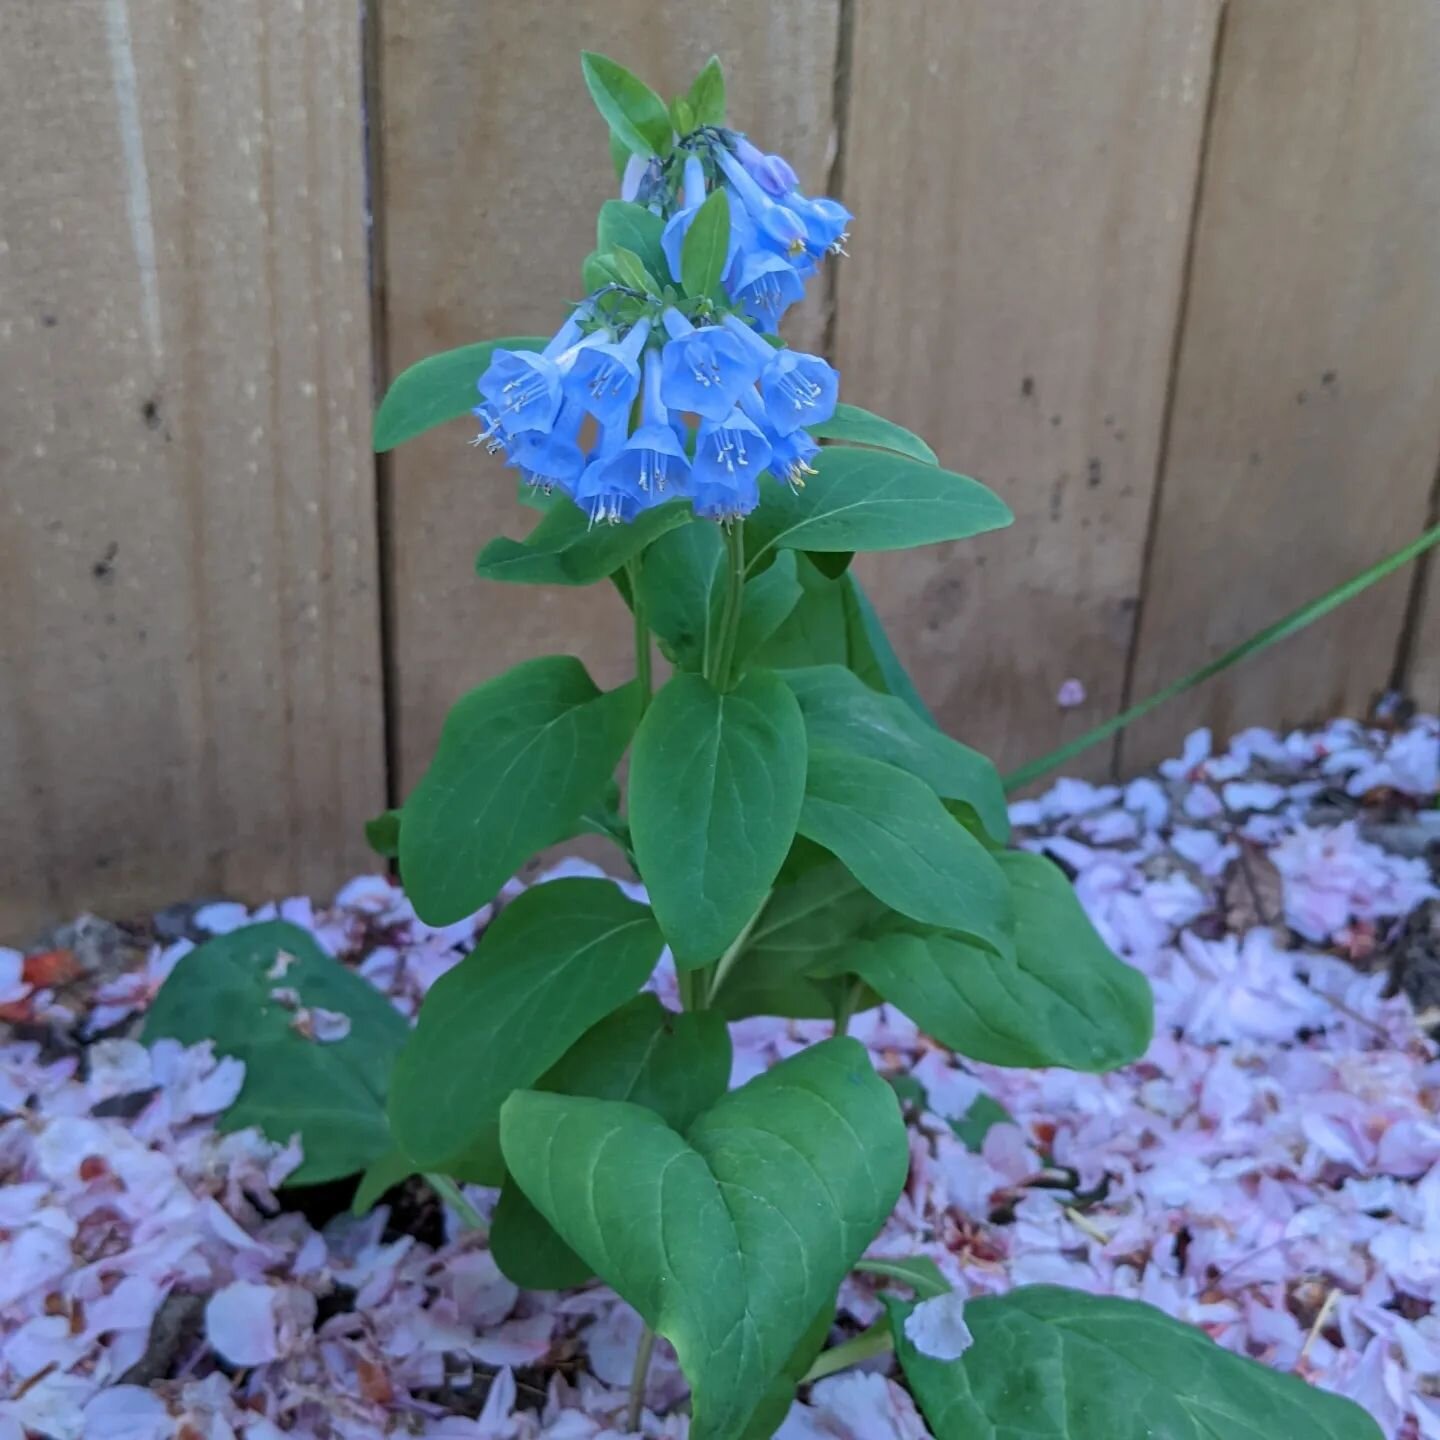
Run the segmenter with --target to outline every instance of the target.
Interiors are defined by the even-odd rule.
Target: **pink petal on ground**
[[[217,1292],[208,1302],[205,1313],[206,1336],[210,1346],[230,1364],[252,1366],[276,1360],[280,1354],[279,1326],[275,1306],[277,1291],[271,1285],[246,1281],[236,1281]]]

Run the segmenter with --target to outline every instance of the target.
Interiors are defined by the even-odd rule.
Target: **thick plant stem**
[[[641,1336],[637,1350],[630,1385],[626,1427],[629,1434],[639,1431],[649,1370],[656,1339],[655,1331],[646,1325]]]
[[[636,678],[640,692],[640,711],[642,715],[647,707],[653,690],[651,640],[644,604],[640,588],[640,564],[638,560],[631,560],[625,565],[630,588],[634,626]]]
[[[821,1353],[801,1380],[800,1384],[808,1384],[845,1369],[864,1360],[881,1354],[892,1347],[893,1341],[888,1320],[882,1320],[856,1336]]]
[[[424,1177],[440,1199],[454,1211],[466,1228],[484,1233],[487,1228],[484,1218],[466,1197],[461,1189],[450,1177],[434,1172],[426,1172]]]
[[[729,558],[728,581],[716,659],[709,678],[718,690],[728,689],[742,605],[745,576],[744,521],[735,521],[724,530]]]

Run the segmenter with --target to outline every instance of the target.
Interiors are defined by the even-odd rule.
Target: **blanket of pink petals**
[[[1219,755],[1201,731],[1157,774],[1117,788],[1068,779],[1012,808],[1021,843],[1058,859],[1108,943],[1153,981],[1158,1033],[1144,1061],[1105,1077],[962,1065],[887,1006],[852,1026],[885,1072],[911,1074],[928,1097],[913,1121],[911,1183],[872,1254],[927,1254],[970,1296],[1040,1281],[1142,1299],[1204,1329],[1221,1344],[1356,1399],[1394,1440],[1440,1440],[1440,1064],[1423,1017],[1364,958],[1384,952],[1405,916],[1437,895],[1428,861],[1375,844],[1362,833],[1376,809],[1344,800],[1379,793],[1413,821],[1432,822],[1440,783],[1440,722],[1423,717],[1390,732],[1343,722],[1286,737],[1248,730]],[[0,1440],[328,1440],[410,1435],[440,1440],[599,1440],[620,1435],[639,1320],[601,1285],[559,1296],[520,1293],[497,1271],[480,1234],[449,1213],[440,1249],[390,1227],[388,1210],[313,1226],[274,1198],[300,1151],[213,1124],[243,1083],[241,1063],[167,1041],[148,1049],[125,1037],[189,941],[154,950],[140,969],[108,981],[88,1015],[68,1015],[54,995],[29,993],[21,954],[0,949],[0,1004],[26,999],[37,1016],[102,1038],[59,1060],[29,1040],[0,1048]],[[412,1015],[430,982],[459,960],[490,911],[440,932],[421,924],[391,881],[371,876],[348,883],[330,907],[209,905],[195,919],[212,934],[276,913],[305,927]],[[883,1360],[821,1382],[790,1412],[781,1440],[918,1440],[929,1433]],[[818,1024],[751,1019],[734,1027],[737,1083],[829,1031]],[[683,1383],[663,1344],[651,1372],[644,1436],[683,1438]],[[951,1127],[984,1092],[1010,1112],[970,1151]],[[873,1285],[853,1278],[842,1293],[841,1323],[853,1331],[879,1313]],[[1279,914],[1265,914],[1266,874]],[[468,1192],[483,1212],[494,1194]]]

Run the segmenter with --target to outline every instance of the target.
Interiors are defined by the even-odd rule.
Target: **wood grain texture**
[[[946,727],[1009,766],[1031,759],[1116,711],[1132,632],[1213,51],[1217,5],[1200,0],[953,0],[857,0],[843,198],[855,214],[851,256],[840,268],[837,347],[845,398],[887,414],[926,435],[947,465],[987,481],[1013,508],[1017,521],[1009,532],[910,555],[868,557],[859,568],[923,693]],[[1089,700],[1068,712],[1056,706],[1057,689],[1070,676],[1082,680]]]
[[[1137,698],[1244,639],[1248,634],[1396,549],[1421,530],[1440,443],[1440,28],[1440,10],[1427,0],[1358,5],[1348,0],[1232,0],[1227,14],[1159,513],[1132,688]],[[1411,577],[1394,577],[1264,658],[1219,678],[1135,729],[1122,750],[1127,770],[1173,751],[1187,729],[1204,722],[1222,736],[1251,723],[1274,725],[1363,710],[1389,680]]]
[[[380,11],[386,332],[392,373],[431,353],[488,336],[553,332],[580,291],[579,264],[594,244],[594,213],[615,188],[604,129],[580,80],[579,52],[591,48],[610,54],[668,96],[684,88],[712,51],[721,55],[730,80],[730,119],[764,145],[787,154],[810,186],[822,189],[828,162],[839,0],[722,0],[700,7],[617,0],[600,7],[575,0],[528,0],[522,5],[478,5],[469,0],[385,0]],[[473,574],[474,554],[496,532],[522,536],[534,518],[514,501],[514,474],[466,445],[470,431],[459,421],[400,448],[391,463],[387,507],[393,612],[393,670],[400,793],[405,794],[424,772],[448,707],[468,688],[530,656],[555,650],[579,654],[601,684],[615,684],[632,672],[629,618],[608,586],[577,591],[480,583]],[[815,344],[824,319],[814,307],[794,331],[797,343]]]
[[[373,474],[367,443],[371,379],[357,25],[353,7],[250,0],[208,7],[177,0],[73,0],[0,6],[0,471],[0,806],[8,833],[0,879],[0,931],[12,936],[85,906],[113,913],[205,894],[321,893],[364,858],[361,822],[384,802]]]

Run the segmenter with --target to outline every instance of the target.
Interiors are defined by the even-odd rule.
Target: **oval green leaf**
[[[857,406],[841,402],[837,404],[831,418],[807,429],[814,437],[887,450],[904,455],[930,465],[938,465],[938,458],[932,448],[919,436],[892,421]]]
[[[394,380],[377,410],[373,426],[373,448],[381,454],[437,425],[470,413],[480,400],[477,385],[497,349],[540,352],[549,342],[548,338],[521,336],[480,342],[430,356],[409,367]]]
[[[810,753],[805,796],[797,831],[833,853],[874,896],[904,916],[964,934],[1000,954],[1012,953],[1014,920],[1009,885],[989,850],[949,813],[931,788],[907,772],[879,761],[833,749],[815,747]]]
[[[402,1015],[372,985],[321,949],[310,933],[285,922],[266,922],[211,939],[181,959],[162,986],[145,1019],[143,1038],[147,1044],[168,1036],[188,1045],[211,1040],[218,1054],[244,1060],[247,1072],[241,1094],[221,1119],[226,1132],[257,1125],[268,1138],[282,1145],[299,1134],[305,1161],[286,1183],[303,1185],[337,1179],[365,1169],[394,1148],[384,1112],[392,1063],[410,1031]],[[341,1039],[325,1041],[317,1037],[315,1011],[345,1015],[350,1027]]]
[[[1149,1046],[1153,1029],[1153,999],[1144,975],[1116,957],[1097,935],[1063,873],[1045,857],[1017,851],[994,856],[1014,896],[1015,925],[1012,954],[1002,956],[955,935],[906,925],[854,945],[849,958],[854,971],[935,1039],[969,1058],[997,1065],[1023,1068],[1057,1066],[1088,1072],[1105,1071],[1138,1059]]]
[[[487,544],[476,559],[476,572],[481,578],[509,583],[575,586],[594,583],[611,575],[661,535],[692,522],[693,515],[687,502],[674,501],[644,512],[631,524],[591,524],[584,512],[565,498],[549,506],[524,542],[500,536]]]
[[[564,1239],[675,1348],[693,1391],[692,1440],[738,1440],[771,1384],[789,1371],[796,1353],[847,1272],[879,1230],[905,1184],[909,1152],[897,1102],[857,1041],[839,1037],[805,1050],[723,1098],[680,1135],[651,1110],[630,1104],[520,1091],[503,1106],[501,1129],[505,1159],[528,1197]]]
[[[747,523],[747,532],[763,538],[750,560],[752,565],[772,547],[820,551],[872,551],[900,549],[965,538],[1008,526],[1014,518],[1005,503],[979,482],[924,462],[874,450],[829,445],[814,459],[818,474],[800,491],[773,482],[763,485],[760,505]]]
[[[704,298],[716,293],[726,265],[731,228],[729,202],[725,188],[714,189],[700,207],[684,237],[681,255],[681,282],[686,294],[694,298]]]
[[[953,739],[919,717],[902,700],[878,692],[839,664],[790,669],[781,673],[799,701],[811,747],[844,751],[895,765],[925,782],[936,794],[971,806],[996,844],[1006,844],[1010,832],[1006,800],[997,770],[986,757]]]
[[[420,1170],[441,1172],[459,1179],[495,1186],[505,1178],[497,1137],[500,1105],[513,1090],[534,1084],[587,1030],[634,995],[652,972],[664,943],[649,909],[630,901],[608,880],[567,878],[531,887],[501,912],[469,956],[435,982],[422,1005],[417,1026],[395,1063],[388,1111],[396,1142]]]
[[[602,253],[621,247],[634,254],[651,274],[658,276],[668,273],[661,241],[665,223],[656,213],[636,203],[612,199],[602,203],[597,219],[597,250]]]
[[[603,54],[582,51],[582,69],[586,85],[597,108],[615,136],[634,154],[645,156],[667,154],[671,146],[671,124],[666,104],[653,90],[627,69]]]
[[[408,894],[419,916],[431,925],[448,925],[481,908],[528,857],[570,830],[588,806],[601,799],[635,726],[638,694],[632,685],[602,694],[575,657],[551,656],[525,662],[467,694],[449,712],[433,762],[403,808],[398,855]]]
[[[714,1010],[677,1014],[663,1008],[653,993],[636,997],[590,1029],[535,1086],[537,1090],[633,1103],[655,1111],[672,1128],[682,1132],[727,1091],[732,1061],[729,1033],[724,1021]],[[516,1285],[533,1290],[574,1288],[590,1278],[591,1268],[573,1252],[532,1205],[512,1178],[505,1185],[493,1217],[489,1245],[499,1267]]]
[[[634,850],[660,924],[682,969],[716,959],[755,913],[776,877],[793,840],[805,787],[806,745],[799,705],[786,685],[772,672],[757,670],[723,695],[699,674],[676,673],[654,699],[635,736],[629,788],[629,813]]]
[[[1222,1348],[1202,1332],[1144,1303],[1046,1286],[1034,1286],[966,1303],[964,1315],[975,1341],[958,1361],[944,1362],[920,1355],[905,1334],[905,1321],[915,1306],[893,1301],[888,1304],[895,1346],[908,1382],[937,1440],[970,1440],[982,1436],[1024,1436],[1028,1440],[1290,1440],[1382,1440],[1378,1425],[1353,1403]]]

